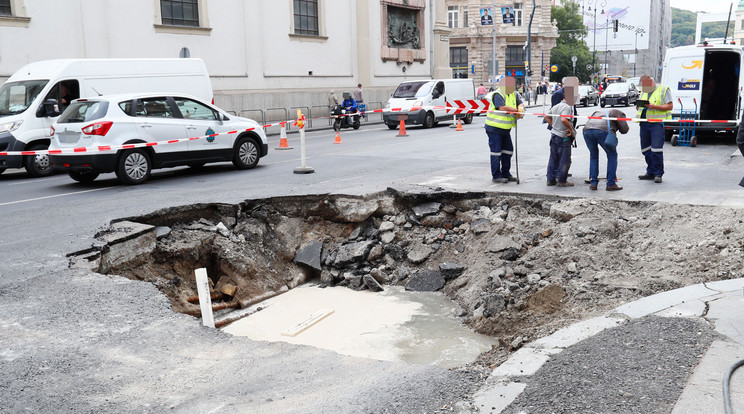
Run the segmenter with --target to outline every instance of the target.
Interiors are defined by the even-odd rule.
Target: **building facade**
[[[540,80],[545,67],[550,61],[550,51],[556,45],[557,29],[551,22],[551,0],[537,0],[530,28],[530,16],[533,11],[533,2],[528,0],[495,1],[461,0],[447,0],[447,23],[452,32],[450,36],[450,65],[453,77],[465,77],[472,78],[475,84],[491,84],[493,69],[494,38],[496,74],[514,76],[520,85],[528,82],[534,84]],[[526,41],[529,27],[531,37],[531,60],[527,55]],[[529,60],[532,76],[527,73],[527,64]],[[504,23],[505,19],[512,22]]]
[[[368,102],[385,102],[398,83],[407,79],[450,77],[445,0],[70,0],[60,1],[38,0],[0,0],[0,82],[4,80],[28,62],[61,58],[139,58],[190,57],[203,59],[211,76],[216,103],[228,110],[238,111],[252,109],[308,107],[326,105],[330,89],[334,89],[339,97],[344,90],[352,91],[358,83],[363,83]]]

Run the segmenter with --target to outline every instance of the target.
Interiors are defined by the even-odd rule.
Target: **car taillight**
[[[55,133],[55,129],[52,125],[50,128],[50,137],[53,137]]]
[[[82,128],[82,132],[88,135],[96,135],[105,136],[110,129],[114,122],[108,121],[103,122],[98,122],[87,126]]]

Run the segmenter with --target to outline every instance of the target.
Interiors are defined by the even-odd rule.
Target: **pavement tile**
[[[512,383],[514,382],[496,386],[483,391],[478,395],[475,396],[474,401],[475,406],[478,408],[478,412],[498,414],[514,401],[514,399],[522,393],[526,387],[526,384],[522,383]]]
[[[703,315],[705,311],[706,305],[704,300],[692,300],[663,310],[656,313],[657,316],[666,317],[699,317]]]
[[[726,280],[711,282],[706,283],[706,286],[710,289],[716,290],[722,292],[727,292],[737,290],[741,291],[744,290],[744,278],[737,279]]]
[[[624,319],[604,316],[594,318],[579,322],[573,324],[557,331],[551,335],[537,340],[525,346],[531,348],[543,349],[548,348],[566,348],[594,335],[606,329],[614,327],[624,322]]]
[[[649,315],[680,304],[698,299],[698,298],[710,296],[718,292],[709,289],[702,284],[697,284],[670,291],[652,295],[621,306],[615,309],[616,312],[626,315],[631,318],[638,318]]]
[[[711,346],[698,365],[680,397],[670,414],[724,414],[722,390],[722,383],[724,375],[735,362],[744,359],[744,346],[733,342],[715,341]],[[732,407],[736,413],[744,410],[744,368],[739,368],[733,375],[730,385]]]
[[[709,320],[713,320],[717,331],[729,337],[740,344],[744,344],[744,293],[737,291],[730,292],[723,297],[708,302],[709,306],[709,310],[706,316]]]
[[[538,349],[525,347],[517,351],[506,361],[492,371],[490,378],[504,378],[511,377],[528,376],[532,375],[540,369],[544,363],[550,359],[550,355],[560,352],[562,349]]]

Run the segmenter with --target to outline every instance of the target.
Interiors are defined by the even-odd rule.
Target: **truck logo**
[[[700,88],[700,82],[698,81],[688,81],[686,82],[678,82],[678,90],[699,90]]]
[[[688,69],[702,68],[703,66],[703,60],[693,60],[691,66],[687,66],[683,64],[682,65],[683,68]]]

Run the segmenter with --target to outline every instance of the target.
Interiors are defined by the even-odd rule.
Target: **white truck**
[[[46,150],[50,143],[50,127],[60,114],[74,99],[121,93],[138,92],[144,93],[162,91],[192,95],[208,102],[213,102],[213,93],[209,76],[204,63],[201,59],[62,59],[33,62],[19,69],[0,87],[0,152]],[[0,174],[9,168],[25,168],[31,176],[45,176],[53,172],[48,155],[25,156],[17,155],[0,155]]]
[[[699,120],[725,120],[730,122],[696,124],[693,143],[697,143],[697,137],[713,134],[725,134],[734,138],[741,122],[741,105],[744,83],[744,74],[741,70],[744,57],[744,51],[740,45],[720,44],[702,44],[668,49],[664,60],[661,84],[671,89],[674,106],[672,110],[672,117],[677,120],[682,116],[687,118],[694,117]],[[671,140],[674,134],[678,134],[681,127],[679,122],[665,123],[666,139]]]
[[[446,107],[448,103],[456,108],[455,100],[463,101],[475,99],[475,89],[472,79],[429,79],[408,81],[400,84],[387,103],[386,109],[401,109],[394,111],[384,111],[383,119],[388,128],[395,129],[402,118],[406,124],[422,125],[427,128],[435,126],[438,122],[453,120],[453,110],[447,111]],[[473,113],[462,113],[455,116],[467,124],[471,123],[474,115]]]

